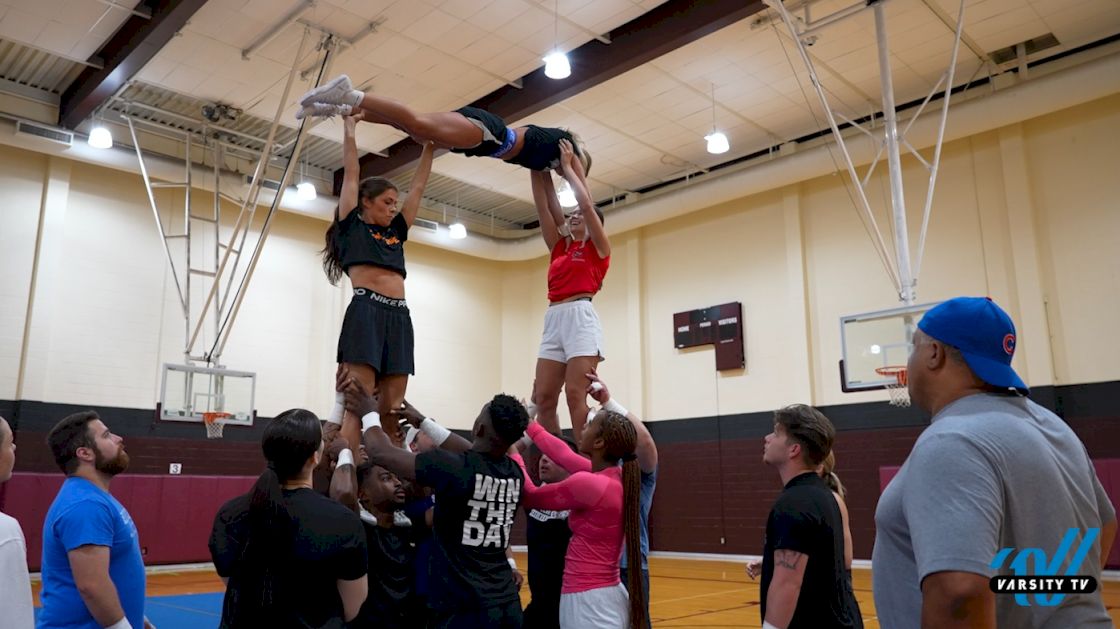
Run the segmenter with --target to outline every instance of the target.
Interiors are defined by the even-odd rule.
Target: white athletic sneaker
[[[343,74],[320,86],[307,92],[300,100],[300,104],[305,107],[314,103],[320,103],[356,106],[361,102],[362,93],[354,90],[348,76]]]
[[[304,107],[296,113],[296,119],[301,120],[308,117],[330,118],[338,115],[347,116],[352,113],[352,107],[348,105],[339,105],[323,103],[313,103]]]

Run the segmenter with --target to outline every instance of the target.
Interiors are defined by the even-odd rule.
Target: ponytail
[[[604,440],[607,461],[622,461],[623,509],[623,525],[628,571],[626,587],[629,595],[630,611],[630,627],[637,629],[646,625],[646,596],[642,576],[640,497],[641,486],[639,465],[636,458],[637,430],[627,417],[614,411],[602,410],[596,416],[595,420],[600,426],[599,436]]]
[[[241,600],[250,604],[240,606],[238,611],[251,614],[259,618],[257,613],[250,611],[259,604],[258,610],[269,610],[281,596],[276,590],[277,583],[276,574],[281,561],[291,555],[291,541],[295,538],[294,525],[285,507],[280,478],[271,463],[253,486],[250,497],[248,539],[243,551],[241,565],[243,578],[239,584],[244,592]]]
[[[838,476],[835,472],[829,472],[823,477],[830,490],[839,495],[842,499],[846,497],[846,489],[842,484]]]
[[[281,483],[298,477],[309,459],[317,452],[322,442],[321,426],[317,417],[308,410],[292,409],[277,416],[266,426],[262,440],[262,448],[268,467],[258,478],[250,493],[247,536],[241,555],[234,568],[239,594],[234,612],[234,626],[252,626],[260,624],[274,624],[268,618],[277,603],[293,593],[281,591],[280,567],[288,564],[294,550],[294,541],[297,536],[297,524],[288,513]]]
[[[342,253],[339,233],[341,228],[339,218],[339,211],[337,207],[332,220],[325,233],[325,246],[321,251],[323,268],[331,285],[337,286],[344,272],[342,265]]]
[[[623,488],[623,521],[628,568],[627,589],[629,594],[630,612],[630,626],[636,629],[646,625],[646,598],[649,594],[643,591],[640,520],[640,468],[632,454],[623,458],[622,474]]]

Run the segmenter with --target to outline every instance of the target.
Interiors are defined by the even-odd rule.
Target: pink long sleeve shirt
[[[573,474],[563,481],[536,487],[526,471],[522,499],[525,506],[533,508],[570,511],[569,523],[572,533],[566,556],[561,593],[573,593],[613,586],[619,583],[619,563],[624,539],[623,520],[623,490],[620,467],[612,466],[592,474],[590,460],[573,452],[566,443],[549,433],[538,424],[530,424],[527,433],[545,455]],[[524,463],[519,455],[513,459],[525,470]]]

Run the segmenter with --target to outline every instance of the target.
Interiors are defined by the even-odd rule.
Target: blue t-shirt
[[[71,477],[66,479],[48,512],[44,525],[43,536],[41,611],[36,629],[100,629],[101,625],[94,619],[78,593],[69,561],[68,552],[84,545],[107,546],[110,550],[109,573],[128,621],[134,627],[144,627],[145,574],[136,528],[126,509],[111,495],[84,478]]]
[[[639,496],[640,518],[640,540],[642,563],[642,569],[648,570],[649,543],[648,536],[648,520],[656,485],[658,471],[656,467],[650,472],[640,472],[640,492]],[[627,568],[627,555],[624,548],[620,563],[621,568]]]

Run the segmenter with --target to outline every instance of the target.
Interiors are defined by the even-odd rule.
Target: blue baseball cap
[[[928,311],[918,323],[918,327],[930,337],[958,349],[973,372],[987,384],[1001,388],[1013,388],[1026,395],[1030,390],[1011,367],[1017,339],[1013,321],[994,301],[986,297],[958,297],[946,301]]]

